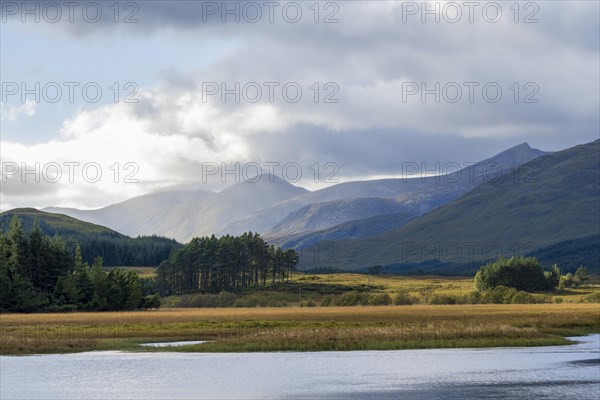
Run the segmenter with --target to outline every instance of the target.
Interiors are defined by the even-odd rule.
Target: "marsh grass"
[[[128,312],[45,314],[5,314],[0,316],[0,354],[62,353],[94,350],[231,352],[244,351],[386,350],[391,349],[549,345],[569,343],[563,337],[600,331],[600,306],[596,304],[562,304],[448,305],[334,307],[181,309]],[[168,348],[141,347],[139,343],[206,339],[211,342],[196,345]]]

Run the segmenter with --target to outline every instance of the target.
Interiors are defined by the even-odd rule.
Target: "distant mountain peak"
[[[257,175],[245,177],[240,183],[268,183],[285,184],[295,186],[287,180],[276,175],[267,173],[262,173]]]
[[[541,150],[535,149],[530,146],[528,142],[524,142],[517,145],[507,149],[499,153],[500,154],[507,153],[511,153],[519,151],[526,151],[541,152]]]
[[[509,166],[515,163],[524,163],[538,157],[549,153],[533,148],[526,142],[520,144],[507,149],[479,163],[485,165],[491,163],[495,163],[502,166],[502,165]]]

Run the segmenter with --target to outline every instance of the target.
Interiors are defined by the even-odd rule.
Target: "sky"
[[[55,206],[97,208],[149,192],[181,187],[216,190],[269,171],[311,191],[338,182],[400,176],[408,163],[416,163],[429,173],[445,170],[443,166],[476,162],[523,142],[542,150],[555,151],[598,139],[600,130],[599,1],[402,2],[398,1],[226,1],[132,1],[60,2],[16,2],[1,0],[0,47],[1,108],[0,131],[1,184],[0,209]]]

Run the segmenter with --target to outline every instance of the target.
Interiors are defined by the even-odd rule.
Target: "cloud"
[[[26,100],[24,103],[18,106],[9,106],[4,103],[0,104],[0,110],[1,120],[9,122],[14,123],[22,116],[26,116],[30,117],[35,114],[36,110],[37,103],[32,100]]]
[[[138,23],[127,25],[106,20],[93,24],[80,21],[36,27],[39,34],[53,29],[56,41],[94,40],[119,35],[119,40],[143,36],[152,42],[168,31],[196,52],[195,38],[228,37],[236,43],[208,66],[184,69],[175,58],[171,68],[158,71],[159,82],[141,89],[138,104],[119,103],[79,110],[64,121],[60,134],[45,142],[27,146],[16,142],[2,142],[2,160],[38,162],[95,161],[107,169],[115,163],[136,162],[140,184],[129,185],[110,182],[65,184],[46,197],[42,186],[36,202],[46,204],[67,202],[97,206],[169,185],[201,182],[202,162],[297,162],[306,169],[315,163],[336,162],[339,179],[395,174],[401,161],[426,162],[477,161],[523,141],[545,150],[554,150],[597,139],[600,102],[598,93],[599,43],[598,2],[539,2],[538,23],[522,24],[523,9],[516,24],[507,3],[503,3],[503,19],[497,23],[485,22],[478,13],[473,24],[464,19],[457,23],[421,23],[421,15],[407,17],[401,2],[337,2],[336,24],[314,23],[309,4],[302,2],[304,17],[299,23],[289,23],[279,15],[273,23],[263,19],[255,24],[242,21],[221,23],[221,19],[213,16],[204,21],[206,6],[215,2],[139,2]],[[206,99],[202,92],[211,81],[230,89],[256,83],[263,89],[263,96],[256,104],[229,94],[223,103],[219,93]],[[282,90],[286,83],[295,83],[302,88],[302,99],[296,103],[284,100]],[[486,98],[485,85],[503,90],[497,103]],[[2,193],[14,204],[28,200],[9,188]],[[277,82],[274,101],[267,100],[267,82]],[[448,101],[456,87],[463,91],[459,102]],[[324,103],[326,95],[332,95],[338,102]],[[10,110],[6,115],[22,115],[28,112]],[[438,92],[422,96],[422,88]],[[420,91],[406,95],[415,84]],[[329,11],[321,9],[320,20]],[[470,86],[475,97],[469,101]],[[25,110],[26,104],[13,109]]]

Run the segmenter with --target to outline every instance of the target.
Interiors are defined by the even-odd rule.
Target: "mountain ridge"
[[[332,242],[320,242],[320,248],[329,248],[336,253],[330,261],[349,269],[377,265],[409,264],[444,259],[443,249],[457,243],[463,252],[454,261],[458,263],[484,259],[503,254],[508,255],[515,251],[536,250],[525,246],[541,248],[563,241],[597,234],[600,223],[600,171],[598,167],[600,156],[600,140],[539,157],[523,165],[516,172],[478,186],[458,199],[426,214],[401,227],[370,238]],[[477,243],[481,246],[501,246],[500,254],[486,254],[480,249],[473,255],[464,252],[466,243]],[[301,258],[301,268],[311,268],[315,266],[309,258]]]

